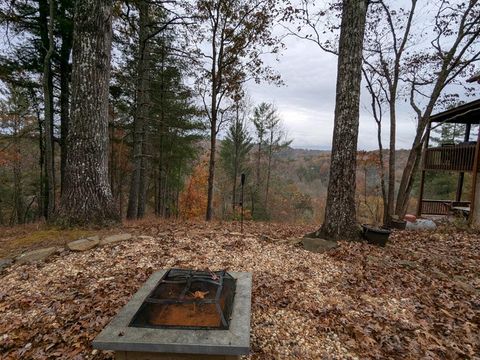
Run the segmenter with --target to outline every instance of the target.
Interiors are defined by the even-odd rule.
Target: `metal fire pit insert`
[[[189,321],[187,325],[179,325],[165,324],[160,321],[156,324],[149,323],[148,316],[151,313],[144,308],[159,303],[150,301],[157,296],[155,289],[162,284],[161,279],[169,281],[168,270],[162,270],[153,274],[118,314],[96,338],[93,343],[94,348],[104,350],[115,350],[117,359],[135,359],[139,360],[168,359],[234,359],[249,352],[251,297],[252,278],[250,273],[240,272],[229,272],[227,276],[223,278],[223,285],[229,276],[234,280],[234,295],[230,310],[222,301],[215,303],[216,314],[219,315],[216,303],[220,304],[224,320],[228,323],[226,328],[221,316],[218,316],[218,326],[193,325]],[[190,290],[186,290],[183,299],[185,306],[206,306],[216,300],[217,292],[206,289],[201,290],[191,281]],[[187,277],[196,281],[196,277],[190,277],[188,271],[184,273],[173,270],[170,274],[176,277],[180,275],[188,282]],[[195,291],[208,292],[203,299],[194,296]],[[205,272],[199,276],[207,277],[212,280],[212,273]],[[210,284],[217,290],[219,285]],[[183,283],[182,290],[187,288]],[[161,305],[167,305],[160,301]]]
[[[171,269],[164,274],[162,278],[144,302],[128,326],[156,328],[201,329],[228,329],[235,291],[236,280],[225,271],[209,272],[178,269]]]

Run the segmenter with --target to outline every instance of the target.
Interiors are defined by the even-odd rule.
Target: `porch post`
[[[420,186],[418,202],[417,207],[416,216],[419,217],[421,216],[422,208],[423,195],[424,191],[425,173],[425,163],[426,151],[428,147],[429,141],[430,136],[431,122],[429,121],[426,132],[426,136],[422,157],[422,169],[420,182]]]
[[[480,179],[478,176],[479,163],[480,147],[480,128],[479,128],[475,150],[475,154],[473,168],[471,197],[469,222],[474,228],[480,228]]]
[[[461,201],[461,197],[463,188],[464,176],[464,172],[460,172],[458,178],[456,194],[456,202],[457,202]],[[468,123],[466,125],[464,138],[464,142],[468,142],[470,137],[471,125],[472,124]]]

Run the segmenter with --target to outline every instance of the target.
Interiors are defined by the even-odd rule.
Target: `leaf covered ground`
[[[251,353],[247,359],[363,359],[368,358],[417,359],[480,359],[480,236],[447,228],[432,232],[395,232],[385,249],[361,243],[341,243],[340,247],[325,254],[314,254],[304,250],[292,240],[315,229],[292,225],[248,223],[242,237],[237,223],[151,223],[127,225],[123,230],[135,234],[133,240],[97,248],[81,253],[63,252],[48,259],[45,263],[12,266],[0,274],[0,359],[112,359],[113,353],[92,350],[91,341],[153,272],[161,268],[179,267],[218,270],[252,271],[254,281],[252,307]]]

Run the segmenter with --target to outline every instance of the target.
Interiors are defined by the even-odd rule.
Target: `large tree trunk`
[[[146,166],[146,123],[149,112],[149,89],[150,83],[149,74],[150,62],[149,64],[150,52],[148,35],[149,7],[147,1],[140,1],[139,6],[139,43],[137,73],[136,105],[134,122],[133,147],[133,160],[134,168],[132,174],[128,207],[127,214],[127,219],[134,219],[143,217],[145,209],[145,204],[146,190],[145,186]]]
[[[114,202],[109,183],[108,170],[108,103],[111,51],[112,25],[112,2],[108,0],[77,0],[76,5],[74,32],[72,78],[72,99],[70,125],[67,141],[68,145],[64,189],[58,214],[58,222],[68,226],[93,224],[105,225],[121,220]]]
[[[352,239],[358,237],[358,231],[356,223],[355,195],[356,185],[356,163],[359,117],[359,108],[363,41],[365,29],[366,13],[368,0],[343,0],[343,6],[339,50],[336,91],[336,99],[334,129],[327,200],[324,223],[320,231],[321,235],[333,239]]]

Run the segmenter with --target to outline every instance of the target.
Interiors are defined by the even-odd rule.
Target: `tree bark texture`
[[[67,140],[68,144],[64,188],[58,213],[58,222],[67,226],[93,224],[106,225],[120,220],[109,185],[108,168],[108,103],[111,51],[112,25],[112,2],[108,0],[77,0],[74,27],[72,78],[72,100],[70,116],[70,126]]]
[[[325,218],[324,223],[320,231],[321,235],[333,239],[351,239],[357,237],[358,231],[356,223],[355,193],[356,187],[356,163],[359,117],[359,108],[363,41],[365,29],[366,13],[368,0],[344,0],[343,5],[337,74],[335,115],[331,162]]]
[[[150,50],[148,38],[149,4],[145,1],[139,2],[139,40],[136,99],[136,104],[134,124],[133,145],[133,162],[134,166],[132,174],[129,199],[127,214],[127,218],[134,219],[143,217],[145,211],[146,193],[146,128],[146,123],[149,113],[149,105],[150,101],[149,97],[150,87],[149,71],[150,67]]]

